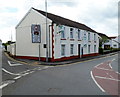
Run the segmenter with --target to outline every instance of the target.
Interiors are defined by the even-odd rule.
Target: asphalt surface
[[[95,66],[106,61],[107,61],[119,58],[118,57],[117,55],[113,55],[115,56],[111,56],[97,59],[93,59],[75,63],[65,65],[61,66],[57,66],[45,69],[38,69],[33,73],[29,74],[26,76],[22,77],[6,87],[4,87],[2,92],[4,96],[5,95],[110,95],[106,92],[102,92],[99,88],[95,83],[92,78],[90,72],[93,70],[94,66]],[[19,72],[21,71],[30,69],[36,67],[26,66],[23,68],[25,69],[18,67],[18,65],[14,70],[16,74],[19,71]],[[117,65],[118,65],[117,60],[116,62],[112,64],[113,68],[117,68],[116,64]],[[8,69],[12,71],[14,69],[10,69],[10,68],[5,66],[4,68]],[[6,77],[4,78],[5,75],[3,75],[3,80],[7,80]],[[3,57],[3,61],[8,60]],[[5,63],[6,65],[8,64],[6,63]],[[19,69],[20,68],[20,71],[19,70]]]

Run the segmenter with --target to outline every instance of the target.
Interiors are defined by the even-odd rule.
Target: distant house
[[[120,35],[118,36],[113,37],[109,37],[109,38],[102,46],[102,48],[106,49],[113,48],[120,48],[120,43],[119,38],[120,40]]]
[[[68,19],[49,13],[47,13],[47,28],[48,38],[47,36],[48,42],[48,55],[49,61],[58,61],[76,58],[79,58],[83,57],[92,56],[98,55],[99,40],[99,36],[97,33],[97,32],[85,25]],[[40,56],[40,60],[45,61],[46,59],[46,46],[47,48],[46,41],[46,13],[43,11],[33,8],[31,8],[28,12],[18,24],[16,27],[16,51],[15,53],[17,58],[21,58],[34,59],[38,60]]]

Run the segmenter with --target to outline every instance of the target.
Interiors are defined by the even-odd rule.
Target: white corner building
[[[47,28],[46,25],[46,13],[43,11],[33,8],[31,8],[28,12],[18,24],[16,27],[16,46],[15,55],[17,58],[34,59],[38,60],[39,59],[42,61],[46,61],[46,57],[48,56],[49,61],[53,61],[51,62],[65,60],[69,59],[85,57],[90,56],[94,56],[99,54],[98,50],[99,46],[99,36],[96,31],[93,30],[85,25],[68,19],[49,13],[47,13]],[[46,29],[47,30],[47,37],[46,35]],[[47,43],[48,45],[45,44]]]

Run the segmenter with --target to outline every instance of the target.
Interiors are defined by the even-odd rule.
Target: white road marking
[[[118,74],[120,74],[119,72],[115,72]]]
[[[98,78],[105,79],[109,80],[120,81],[120,80],[111,78],[104,77],[96,76],[94,77]]]
[[[96,85],[99,87],[102,92],[105,92],[105,90],[98,84],[93,76],[92,70],[90,73],[91,73],[91,76]]]
[[[102,63],[99,64],[97,65],[93,68],[98,68],[99,65],[104,64]]]
[[[110,68],[112,69],[111,63],[109,63]]]
[[[105,70],[112,71],[114,70],[102,68],[96,67],[96,69],[100,69]]]
[[[24,65],[19,63],[15,64],[11,64],[11,62],[9,60],[8,63],[10,66],[15,66]]]
[[[115,59],[111,60],[113,61],[117,60]]]
[[[32,72],[28,72],[31,73],[36,72],[34,71],[30,71]]]
[[[16,77],[12,79],[18,79],[22,77],[23,76],[18,76]]]
[[[4,83],[6,84],[0,85],[0,89],[1,89],[8,85],[8,83]]]
[[[4,88],[5,87],[10,84],[14,83],[16,81],[12,80],[8,81],[10,80],[4,82],[3,81],[1,86],[0,84],[0,89]]]
[[[3,71],[11,75],[19,75],[21,74],[17,74],[7,71],[6,69],[2,68]]]
[[[24,73],[26,74],[22,74],[22,76],[28,75],[30,73]]]
[[[109,73],[105,73],[112,78],[113,78]]]

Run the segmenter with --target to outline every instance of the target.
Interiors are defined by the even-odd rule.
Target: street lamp
[[[47,0],[45,0],[45,4],[46,16],[46,62],[48,62],[48,39],[47,26]]]

